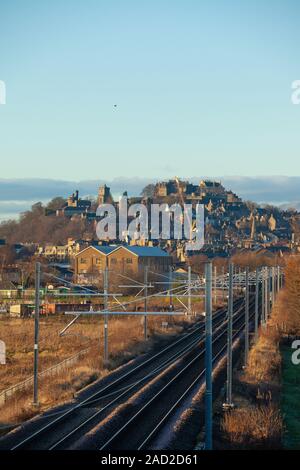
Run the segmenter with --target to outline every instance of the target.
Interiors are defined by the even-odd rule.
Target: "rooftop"
[[[170,255],[165,251],[158,247],[137,246],[125,245],[107,245],[103,246],[95,245],[91,245],[83,250],[84,251],[88,248],[92,247],[104,255],[108,255],[113,252],[123,247],[135,255],[143,257],[169,257]]]

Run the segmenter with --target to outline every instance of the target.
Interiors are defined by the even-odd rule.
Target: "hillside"
[[[39,202],[33,205],[31,210],[25,212],[20,215],[19,220],[12,220],[0,223],[0,238],[6,239],[8,244],[23,243],[47,243],[62,244],[66,243],[69,237],[75,238],[81,238],[91,236],[94,232],[94,224],[75,216],[71,219],[63,217],[49,216],[46,215],[46,210],[53,210],[55,205],[61,205],[63,201],[59,198],[55,198],[46,206]]]

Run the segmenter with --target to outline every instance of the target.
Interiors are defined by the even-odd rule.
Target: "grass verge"
[[[300,395],[300,365],[294,365],[291,360],[291,348],[288,346],[283,346],[281,349],[283,365],[282,370],[282,392],[281,407],[284,419],[286,430],[283,440],[283,446],[288,449],[299,450],[300,448],[300,403],[299,399]]]

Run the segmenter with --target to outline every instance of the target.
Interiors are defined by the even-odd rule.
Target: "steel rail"
[[[147,444],[154,436],[164,423],[169,417],[173,411],[182,401],[188,394],[200,379],[204,376],[205,372],[205,367],[183,393],[167,412],[155,427],[138,447],[137,450],[140,450],[144,448],[145,444]],[[218,358],[223,355],[226,350],[227,345],[225,344],[217,354],[213,358],[213,365]],[[233,335],[233,339],[240,337],[245,325],[244,323],[239,330]]]
[[[101,414],[128,393],[132,389],[134,389],[137,385],[142,384],[145,380],[150,378],[156,375],[174,363],[183,356],[194,349],[199,343],[203,342],[204,334],[199,338],[193,340],[180,351],[177,351],[171,358],[167,359],[164,363],[160,365],[152,371],[147,374],[136,382],[120,390],[113,392],[113,394],[121,391],[123,392],[102,408],[98,410],[92,415],[83,422],[73,429],[67,434],[50,446],[48,450],[53,450],[59,446],[91,421]],[[215,334],[222,326],[226,325],[226,319],[220,321],[216,326]],[[243,305],[235,312],[235,316],[238,315],[243,308]],[[99,401],[99,397],[98,399],[92,401]],[[91,404],[90,400],[87,404]]]
[[[101,446],[99,450],[103,450],[125,430],[133,421],[137,419],[146,408],[151,405],[153,401],[159,397],[163,392],[175,382],[177,381],[179,377],[191,367],[195,362],[197,360],[205,353],[205,348],[204,348],[183,368],[166,384],[152,397],[148,401],[117,431]],[[226,331],[227,330],[223,330],[218,336],[213,339],[213,344],[225,335]],[[236,318],[234,324],[242,318],[242,314],[237,318]],[[239,333],[244,326],[244,322],[239,331]],[[203,373],[204,369],[200,372]]]
[[[24,439],[12,447],[12,450],[16,450],[21,448],[33,441],[37,437],[49,430],[55,425],[65,421],[72,414],[81,407],[86,406],[93,401],[97,401],[103,398],[102,394],[108,391],[116,385],[121,383],[132,375],[151,363],[152,362],[162,356],[168,351],[197,334],[204,328],[204,322],[198,326],[192,328],[190,332],[185,334],[180,338],[173,342],[163,349],[154,355],[142,362],[99,390],[58,416],[53,420],[46,424]],[[214,321],[215,321],[222,316],[226,315],[227,308],[223,308],[214,313]],[[243,304],[243,299],[238,299],[235,303],[235,307],[238,308]],[[198,342],[201,339],[197,339]]]
[[[96,392],[60,415],[52,421],[48,423],[12,447],[11,450],[16,450],[23,447],[26,444],[30,442],[36,437],[49,430],[53,426],[58,423],[61,422],[71,415],[76,410],[86,405],[92,400],[96,398],[101,399],[101,394],[124,380],[143,368],[164,354],[168,351],[198,332],[204,328],[204,323],[199,326],[194,327],[191,332],[185,334],[180,338],[170,344],[160,351],[134,367]],[[227,312],[227,308],[223,308],[215,312],[214,318],[215,320]],[[236,304],[242,303],[242,299],[237,299]]]

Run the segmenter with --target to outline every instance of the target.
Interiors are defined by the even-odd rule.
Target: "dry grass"
[[[246,369],[238,374],[234,385],[235,393],[233,401],[238,404],[238,408],[226,413],[221,422],[221,429],[225,441],[233,448],[251,449],[260,448],[280,448],[282,444],[283,428],[283,421],[279,406],[280,392],[281,363],[280,344],[280,333],[273,314],[266,327],[261,327],[258,340],[251,348]],[[278,307],[278,300],[273,310]]]
[[[266,329],[261,328],[259,339],[256,344],[254,344],[249,354],[248,363],[244,377],[245,381],[258,384],[265,383],[272,384],[270,383],[278,381],[280,375],[281,365],[281,357],[279,347],[279,342],[280,338],[277,330],[273,326],[269,325]]]
[[[91,348],[75,364],[51,376],[40,378],[40,398],[41,410],[64,402],[73,397],[74,393],[98,378],[107,374],[109,370],[114,369],[129,359],[146,351],[153,345],[153,338],[164,337],[180,332],[185,324],[190,321],[185,317],[148,317],[148,328],[150,340],[145,343],[143,339],[143,318],[130,316],[109,318],[109,347],[110,355],[108,363],[104,364],[103,359],[103,339],[104,327],[102,318],[82,318],[72,326],[69,333],[61,337],[58,334],[70,319],[62,316],[40,318],[40,343],[39,370],[42,371],[54,365],[86,348]],[[32,376],[33,359],[34,323],[33,319],[6,318],[0,319],[0,338],[5,341],[7,350],[7,364],[0,367],[0,391],[9,387]],[[32,390],[31,387],[12,396],[0,407],[1,416],[0,427],[9,423],[21,422],[34,415],[37,411],[31,404],[32,398]],[[162,321],[169,321],[168,330],[162,328]]]
[[[298,257],[290,257],[285,270],[285,286],[279,293],[272,309],[272,313],[266,328],[261,328],[258,341],[251,349],[246,370],[238,375],[235,385],[235,391],[234,402],[240,405],[237,409],[227,413],[221,421],[221,428],[225,442],[234,448],[279,448],[283,446],[283,438],[285,431],[284,419],[280,411],[282,396],[282,358],[280,348],[280,343],[285,336],[300,335],[300,265]],[[292,420],[294,412],[290,405],[288,412]],[[286,399],[289,399],[289,389],[286,385]],[[293,396],[290,403],[295,403]]]
[[[283,424],[281,415],[276,405],[270,403],[264,406],[256,405],[246,409],[237,409],[225,414],[221,427],[229,442],[235,446],[241,448],[273,448],[280,447],[283,431]]]

